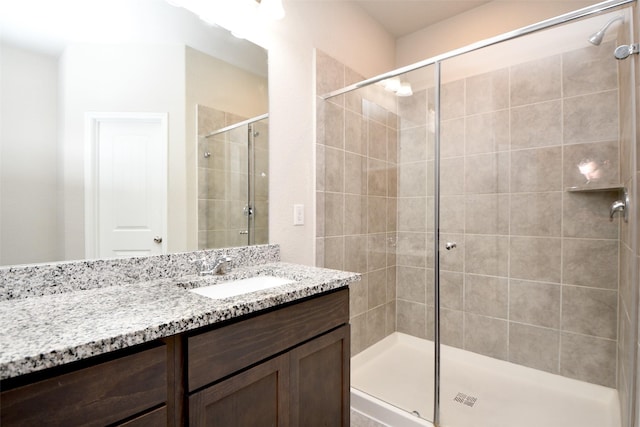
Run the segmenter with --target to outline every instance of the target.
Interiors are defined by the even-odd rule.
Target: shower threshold
[[[619,404],[617,390],[564,377],[447,346],[441,346],[441,375],[440,426],[447,427],[620,427]],[[433,415],[433,342],[396,332],[352,358],[351,368],[352,408],[383,425],[394,427],[428,426],[432,425],[414,414],[415,410],[422,418],[431,419]]]

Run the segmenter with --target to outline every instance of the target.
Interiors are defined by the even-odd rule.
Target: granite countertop
[[[278,262],[237,268],[223,276],[198,276],[193,274],[175,278],[164,278],[135,283],[18,299],[0,301],[0,379],[6,379],[75,361],[184,332],[345,286],[359,279],[359,274]],[[294,283],[224,299],[213,299],[190,292],[186,289],[254,276],[268,275],[293,279]]]

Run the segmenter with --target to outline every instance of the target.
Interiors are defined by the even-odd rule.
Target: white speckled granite
[[[83,290],[67,290],[63,293],[41,292],[41,296],[0,301],[0,323],[2,330],[0,337],[0,379],[5,379],[75,361],[183,332],[345,286],[360,278],[359,274],[277,262],[236,268],[225,276],[197,276],[190,271],[181,277],[178,270],[173,278],[163,278],[119,285],[115,284]],[[220,300],[211,299],[188,291],[188,289],[258,275],[270,275],[289,278],[296,282],[269,289]],[[102,279],[93,277],[94,283],[103,284]],[[185,254],[189,260],[194,254]]]
[[[256,265],[280,261],[279,245],[258,245],[154,256],[111,259],[104,259],[0,267],[0,301],[92,289],[180,276],[197,273],[197,266],[190,261],[203,258],[212,260],[222,256],[230,256],[232,267]]]

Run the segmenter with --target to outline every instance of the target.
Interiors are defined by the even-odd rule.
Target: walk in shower
[[[317,147],[317,264],[363,273],[363,280],[351,287],[352,403],[362,412],[389,425],[498,426],[633,427],[638,336],[636,157],[636,56],[631,48],[629,58],[617,61],[613,53],[619,45],[634,46],[635,3],[609,1],[368,80],[321,52],[317,52],[318,134]],[[604,27],[599,45],[593,36]],[[384,418],[398,414],[401,421]],[[625,188],[631,202],[625,205]]]
[[[268,243],[268,114],[248,119],[208,107],[199,105],[198,113],[198,249],[207,249]]]

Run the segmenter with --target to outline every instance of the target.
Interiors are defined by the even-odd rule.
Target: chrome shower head
[[[618,16],[613,18],[609,21],[598,31],[590,36],[588,40],[592,44],[596,46],[600,45],[608,28],[611,25],[615,22],[623,19],[623,16]]]

